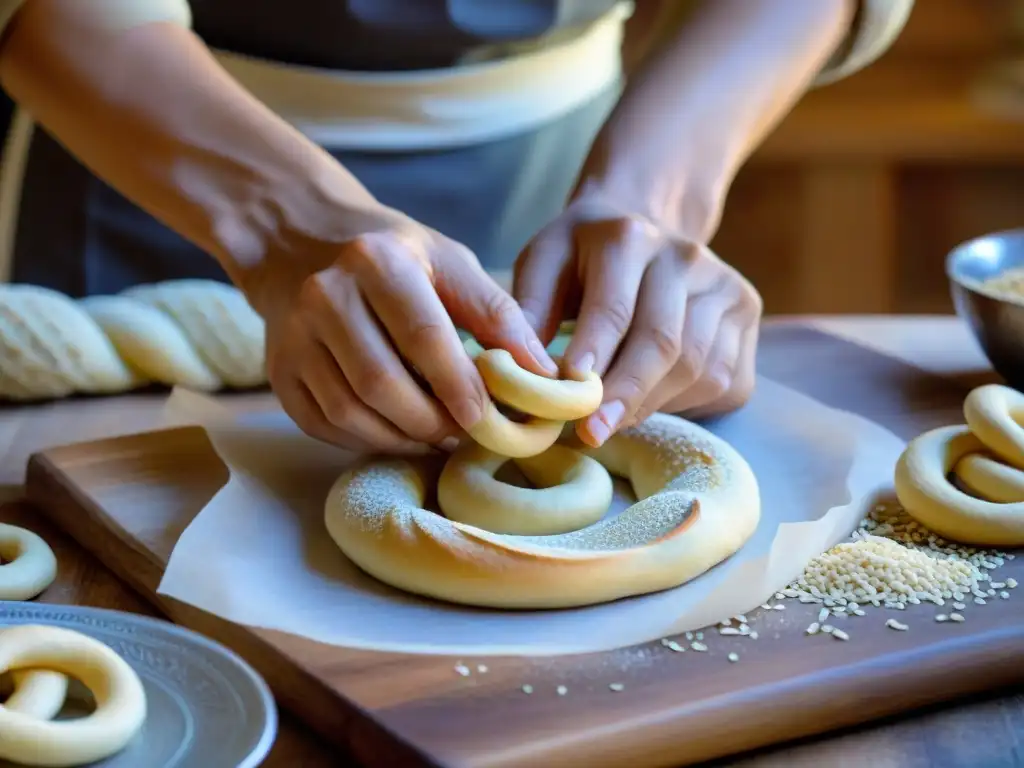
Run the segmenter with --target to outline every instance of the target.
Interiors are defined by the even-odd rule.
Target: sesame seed
[[[954,602],[953,604],[953,608],[957,610],[963,610],[967,607],[964,603],[960,602]]]
[[[461,663],[455,664],[454,670],[460,675],[465,677],[470,675],[471,671],[468,667]]]
[[[827,634],[831,634],[835,631],[834,627],[828,624],[825,624],[820,627],[820,632]]]
[[[750,639],[754,640],[758,639],[759,635],[757,631],[751,631],[748,635]]]
[[[1011,577],[1007,579],[1005,583],[1008,588],[1011,589],[1017,588],[1018,584],[1017,580]]]
[[[728,660],[733,663],[738,662],[739,658],[738,654],[734,652],[728,654]]]
[[[478,672],[483,673],[484,673],[488,672],[488,668],[486,665],[480,664],[477,668]]]
[[[981,605],[985,605],[987,601],[983,598],[979,597],[977,597],[972,601],[976,604]]]
[[[532,685],[526,684],[521,686],[522,692],[526,694],[532,694],[534,689]]]
[[[813,622],[807,627],[805,631],[807,635],[813,635],[818,633],[821,628],[821,624],[818,622]]]
[[[849,639],[849,635],[845,632],[836,628],[831,634],[836,639],[840,640],[845,641]]]
[[[692,650],[699,652],[705,652],[709,649],[705,644],[696,641],[692,642],[690,646]]]
[[[685,647],[674,641],[670,641],[667,646],[671,651],[676,652],[685,652]]]
[[[778,603],[771,608],[774,610],[785,610],[785,605],[781,603]]]
[[[723,635],[736,636],[741,634],[739,629],[732,627],[723,627],[719,629],[719,634]]]
[[[945,622],[950,618],[945,614],[937,614],[934,618],[936,622]]]
[[[1007,599],[1010,597],[1009,592],[1008,592],[1004,590],[999,593],[1000,598],[1003,599]]]
[[[624,690],[624,684],[620,683],[610,683],[608,687],[611,691],[618,692]]]
[[[560,696],[566,695],[568,691],[567,687],[563,685],[559,685],[556,689],[557,694]]]
[[[894,619],[888,619],[886,622],[886,626],[892,629],[899,631],[906,631],[909,629],[908,625],[899,622]]]
[[[961,623],[965,621],[964,616],[958,613],[952,613],[948,616],[951,621]]]
[[[696,640],[700,641],[704,639],[704,635],[703,632],[697,632],[695,636]]]

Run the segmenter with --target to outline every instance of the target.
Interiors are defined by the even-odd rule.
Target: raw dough
[[[46,670],[78,679],[91,691],[96,701],[96,709],[84,718],[57,722],[48,721],[28,712],[0,705],[0,758],[22,765],[60,767],[80,766],[106,758],[122,750],[141,728],[146,718],[146,697],[141,681],[132,668],[108,646],[86,635],[68,629],[39,625],[21,625],[0,630],[0,673],[20,669]]]
[[[54,553],[45,541],[35,533],[19,527],[0,523],[0,559],[3,563],[0,567],[0,600],[29,600],[37,596],[50,586],[56,577],[57,563]]]
[[[544,489],[519,489],[493,481],[493,473],[511,453],[505,448],[496,453],[482,446],[466,446],[452,456],[443,471],[437,461],[375,460],[344,473],[329,491],[324,518],[330,536],[351,560],[376,579],[408,592],[467,605],[516,609],[550,609],[588,605],[671,588],[692,579],[736,552],[755,531],[760,515],[759,491],[751,468],[733,448],[704,429],[676,417],[656,414],[638,427],[621,431],[596,450],[577,445],[578,462],[562,444],[518,465]],[[596,522],[610,501],[610,482],[584,459],[593,459],[612,473],[630,480],[638,501],[619,516]],[[586,474],[587,491],[575,507],[563,504],[573,481]],[[447,518],[423,508],[440,475],[439,498]],[[534,407],[528,395],[512,394],[522,409]],[[562,443],[573,442],[571,425],[565,426]],[[522,376],[523,387],[538,384]],[[589,399],[585,405],[590,413],[597,405]],[[525,455],[521,441],[513,447]],[[557,383],[542,379],[547,388]]]
[[[939,428],[926,432],[910,442],[896,465],[895,487],[898,498],[908,513],[929,529],[951,540],[979,546],[1024,547],[1024,430],[1019,423],[1024,417],[1024,395],[1009,387],[993,384],[976,388],[965,398],[964,411],[966,424]],[[947,479],[951,474],[974,496],[961,491]]]
[[[23,401],[60,398],[76,394],[118,394],[153,383],[205,391],[262,386],[266,383],[263,321],[235,287],[215,281],[199,280],[176,280],[132,288],[116,296],[97,296],[76,301],[56,291],[29,285],[0,285],[0,399]]]

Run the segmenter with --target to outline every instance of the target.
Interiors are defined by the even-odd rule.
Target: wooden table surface
[[[878,725],[861,728],[751,755],[714,762],[714,766],[733,766],[737,768],[766,768],[783,765],[839,768],[870,765],[874,768],[944,768],[1007,768],[1024,765],[1024,691],[965,702]],[[813,320],[817,327],[904,359],[929,371],[979,382],[989,379],[988,365],[961,325],[951,318],[830,318]],[[45,602],[95,606],[152,615],[156,611],[112,576],[106,568],[67,537],[47,526],[31,508],[17,502],[0,506],[0,522],[29,525],[51,542],[59,561],[59,581],[46,592]],[[269,768],[315,768],[350,764],[341,756],[334,754],[286,714],[282,713],[279,737],[265,765]]]

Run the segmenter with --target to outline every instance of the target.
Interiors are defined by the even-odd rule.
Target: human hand
[[[488,401],[487,391],[457,332],[457,325],[473,334],[485,346],[506,348],[522,367],[545,376],[558,371],[513,299],[488,276],[469,249],[395,212],[383,208],[355,215],[335,242],[320,242],[290,249],[291,257],[269,262],[253,302],[267,322],[267,376],[284,409],[306,433],[326,442],[365,452],[414,454],[455,447],[461,434],[479,420]]]
[[[744,405],[753,390],[756,346],[763,302],[753,285],[701,243],[664,231],[645,217],[623,211],[605,201],[585,196],[578,198],[531,242],[516,264],[513,294],[545,344],[551,340],[561,321],[577,315],[576,329],[562,359],[566,374],[577,379],[592,369],[604,377],[604,398],[601,408],[576,428],[580,439],[593,446],[601,445],[616,429],[638,423],[657,411],[680,413],[692,419],[729,411]]]

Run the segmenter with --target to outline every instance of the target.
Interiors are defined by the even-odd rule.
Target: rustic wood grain
[[[326,738],[367,765],[543,766],[683,765],[845,727],[963,695],[1020,682],[1024,673],[1017,661],[1024,641],[1019,605],[1009,600],[972,613],[965,625],[937,625],[923,606],[900,615],[915,628],[899,634],[884,628],[881,615],[851,620],[849,643],[802,634],[817,608],[799,605],[749,616],[760,640],[709,635],[710,652],[675,654],[656,644],[610,653],[552,659],[487,658],[487,674],[456,675],[453,658],[351,652],[273,633],[237,627],[155,594],[163,566],[178,534],[226,477],[202,431],[186,429],[48,450],[32,459],[28,477],[30,497],[51,519],[175,621],[221,640],[242,654],[268,679],[280,702]],[[807,328],[766,328],[760,362],[763,373],[832,404],[869,415],[905,437],[935,424],[958,421],[964,386],[931,376],[897,361]],[[527,681],[537,689],[531,697],[519,691]],[[736,650],[742,662],[728,664],[726,654]],[[621,681],[626,689],[614,694],[607,685]],[[1014,570],[1024,582],[1024,558]],[[553,690],[560,683],[569,689],[564,697]],[[472,667],[484,660],[462,659]]]

